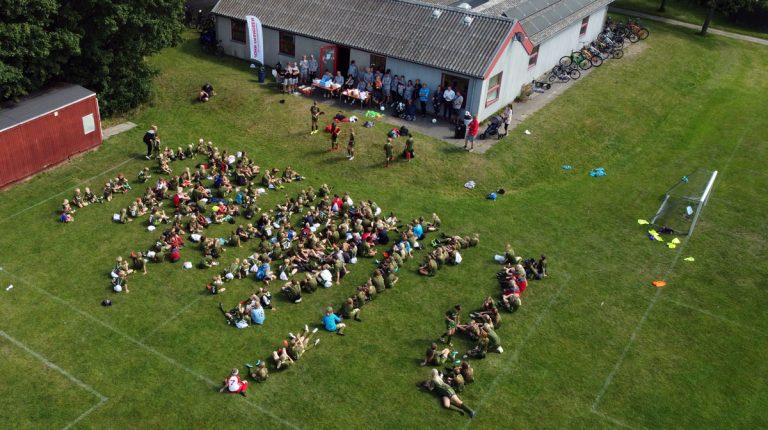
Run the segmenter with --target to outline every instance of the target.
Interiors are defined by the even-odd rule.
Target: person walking
[[[474,151],[474,143],[479,131],[479,122],[476,116],[473,115],[471,120],[467,128],[467,133],[465,139],[464,149],[470,152]],[[470,145],[468,149],[468,144]]]
[[[145,157],[146,159],[150,159],[152,157],[154,142],[157,137],[157,133],[158,129],[156,125],[152,125],[148,131],[147,131],[143,137],[143,141],[147,147],[147,153]]]
[[[354,158],[355,137],[355,133],[354,129],[350,129],[348,144],[347,149],[348,155],[347,157],[349,161],[352,161]]]

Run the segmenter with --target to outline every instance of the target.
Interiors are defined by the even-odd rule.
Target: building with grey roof
[[[351,63],[364,67],[373,66],[413,80],[419,79],[433,90],[441,83],[455,84],[464,95],[466,109],[484,119],[518,97],[523,86],[550,69],[564,55],[594,39],[602,28],[609,0],[343,0],[219,0],[212,12],[216,19],[217,36],[227,54],[248,60],[247,37],[244,18],[249,15],[256,16],[262,22],[265,64],[270,65],[299,61],[303,55],[313,55],[320,61],[321,71],[346,73]]]

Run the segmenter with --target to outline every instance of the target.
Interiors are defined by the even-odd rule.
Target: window
[[[94,116],[93,114],[89,114],[87,115],[82,117],[82,119],[84,134],[86,135],[95,131],[95,125]]]
[[[500,95],[500,89],[501,83],[502,73],[498,73],[498,74],[490,78],[488,82],[488,89],[486,95],[486,107],[492,104],[498,100]]]
[[[581,37],[585,36],[587,31],[589,20],[589,15],[582,20],[580,32],[580,37]]]
[[[246,24],[244,20],[236,20],[232,19],[231,22],[231,40],[238,42],[245,43],[246,39]]]
[[[372,54],[370,56],[370,65],[374,67],[375,67],[375,69],[382,72],[383,73],[386,69],[386,57],[378,55]]]
[[[530,55],[529,56],[529,66],[528,64],[529,69],[536,65],[539,52],[539,49],[540,45],[536,45],[532,50]]]
[[[293,34],[284,32],[279,32],[279,53],[283,55],[294,57],[295,55],[295,37]]]

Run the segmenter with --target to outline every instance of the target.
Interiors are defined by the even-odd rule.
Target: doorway
[[[338,70],[340,70],[345,77],[350,64],[350,48],[341,46],[338,46],[338,59],[337,64]]]
[[[469,79],[462,77],[446,73],[442,73],[442,82],[444,86],[446,84],[451,86],[454,90],[458,89],[464,98],[462,106],[462,109],[465,109],[468,98],[469,100],[468,93],[469,83]]]
[[[336,46],[324,46],[320,48],[320,73],[323,74],[326,72],[330,72],[335,75],[337,65],[337,61],[338,55]]]

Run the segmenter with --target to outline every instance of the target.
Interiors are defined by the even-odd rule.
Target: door
[[[346,77],[347,72],[350,64],[350,48],[341,46],[343,47],[339,47],[338,54],[338,63],[337,61],[338,70],[341,70],[342,74]]]
[[[454,90],[454,91],[458,88],[464,98],[464,100],[462,108],[465,108],[468,100],[469,79],[445,73],[443,73],[442,78],[443,85],[450,85]]]
[[[319,69],[320,73],[324,73],[327,71],[334,75],[337,69],[337,65],[338,49],[336,46],[325,46],[320,48],[320,60]]]

